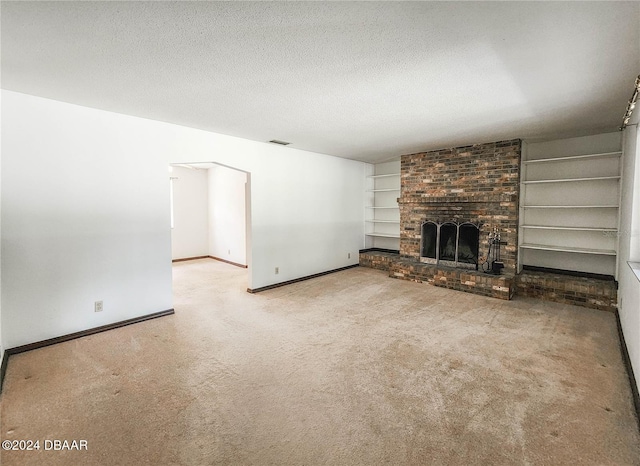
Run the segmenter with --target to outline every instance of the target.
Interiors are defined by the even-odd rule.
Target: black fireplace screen
[[[463,224],[459,226],[459,235],[458,254],[457,261],[462,262],[476,264],[478,263],[479,243],[479,229],[477,226],[468,224]]]
[[[435,259],[437,258],[436,252],[437,236],[437,224],[429,222],[422,225],[422,256],[425,257]]]
[[[432,263],[442,263],[453,266],[477,269],[479,248],[479,226],[468,222],[458,224],[452,222],[438,223],[429,221],[422,224],[421,237],[421,261]]]
[[[456,247],[457,225],[450,223],[445,223],[440,226],[440,238],[439,257],[441,260],[452,261],[456,261]]]

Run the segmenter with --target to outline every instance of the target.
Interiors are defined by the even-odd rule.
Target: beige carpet
[[[1,465],[243,465],[381,465],[640,464],[639,438],[628,382],[620,356],[614,314],[526,299],[507,302],[389,278],[382,272],[360,267],[254,295],[246,293],[246,270],[208,259],[174,265],[175,315],[11,357],[1,401],[1,439],[87,440],[88,451],[1,452]]]

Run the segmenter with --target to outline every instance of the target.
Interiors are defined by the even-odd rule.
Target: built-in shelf
[[[399,177],[400,175],[400,173],[395,173],[391,174],[373,175],[369,176],[369,178],[376,178],[395,177]]]
[[[398,234],[382,233],[377,232],[374,232],[370,233],[366,233],[366,236],[382,237],[395,238],[400,238],[400,235]]]
[[[523,208],[528,209],[577,209],[575,208],[584,209],[595,209],[604,208],[608,209],[613,208],[618,208],[618,205],[524,205]]]
[[[586,227],[577,227],[555,226],[533,225],[522,225],[522,228],[529,229],[555,230],[583,231],[606,232],[617,232],[617,228],[608,228]]]
[[[524,144],[521,165],[520,207],[519,262],[525,266],[534,266],[615,276],[617,269],[619,211],[621,191],[621,135],[617,132],[608,133],[581,137]]]
[[[527,181],[523,181],[523,184],[530,184],[553,183],[580,182],[594,181],[611,180],[619,180],[621,176],[606,176],[604,177],[598,177],[580,178],[558,179],[550,179]]]
[[[401,191],[401,164],[399,159],[394,161],[383,162],[375,165],[373,174],[367,176],[367,182],[365,195],[367,200],[371,205],[367,205],[365,215],[365,231],[370,230],[365,233],[367,247],[376,247],[395,250],[399,250],[400,226],[400,210],[396,199]]]
[[[629,261],[627,262],[629,266],[638,280],[640,280],[640,262],[637,262]]]
[[[549,158],[529,160],[522,162],[525,164],[545,163],[552,162],[573,161],[576,160],[585,159],[604,158],[617,157],[621,156],[622,152],[618,151],[616,152],[610,152],[594,154],[580,155],[569,156],[553,158]]]
[[[613,250],[603,249],[583,248],[573,247],[555,246],[538,244],[524,243],[519,247],[526,249],[531,249],[540,250],[561,252],[576,253],[587,254],[604,255],[615,256],[617,251]]]

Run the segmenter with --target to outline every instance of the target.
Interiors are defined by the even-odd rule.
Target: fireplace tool
[[[488,235],[488,250],[486,259],[482,266],[483,272],[497,275],[501,273],[501,269],[504,268],[504,264],[501,260],[500,254],[501,250],[500,246],[507,243],[505,242],[501,242],[501,234],[496,226]]]

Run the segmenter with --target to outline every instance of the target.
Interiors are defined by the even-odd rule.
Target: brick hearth
[[[515,282],[513,274],[492,275],[481,272],[456,268],[438,266],[430,264],[420,263],[413,260],[401,259],[399,255],[391,253],[372,250],[360,252],[360,265],[386,271],[391,278],[402,279],[466,292],[508,300],[513,296],[515,289]]]
[[[387,271],[390,277],[428,284],[471,293],[503,299],[510,299],[515,295],[532,297],[544,300],[615,312],[617,305],[617,292],[616,281],[593,278],[579,277],[562,274],[526,270],[518,275],[504,274],[496,276],[468,270],[434,266],[400,258],[399,254],[372,250],[362,250],[360,254],[360,265],[381,270]]]
[[[516,277],[517,295],[533,297],[545,300],[614,312],[617,308],[617,286],[615,281],[583,277],[578,277],[554,273],[525,270]]]

